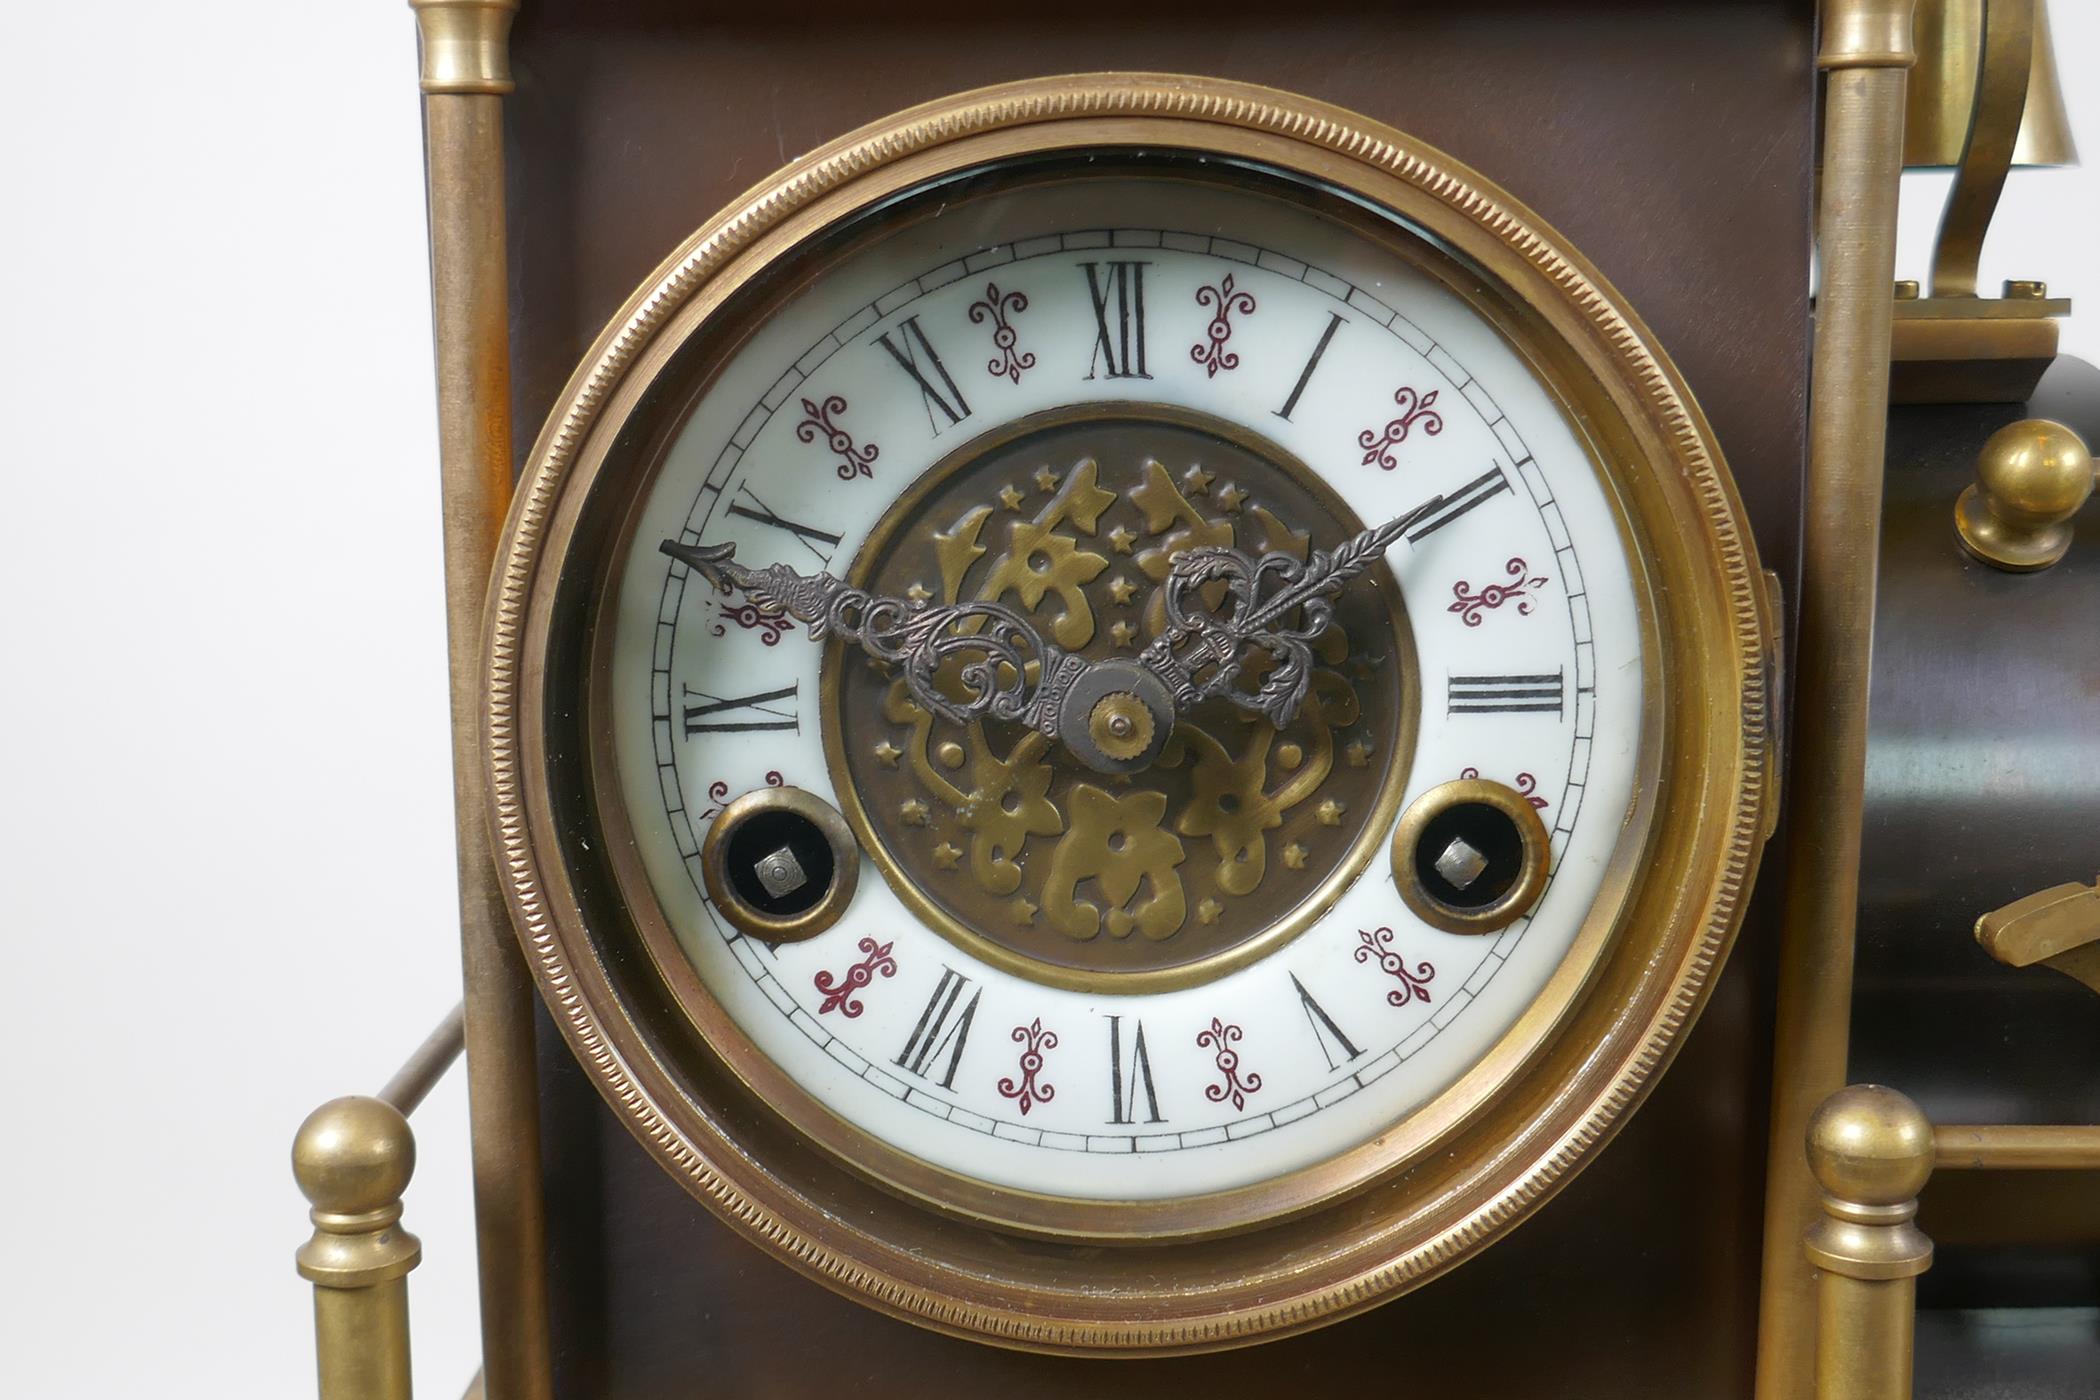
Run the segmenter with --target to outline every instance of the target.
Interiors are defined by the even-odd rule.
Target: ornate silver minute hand
[[[1279,552],[1256,557],[1235,549],[1201,546],[1176,555],[1163,587],[1167,628],[1139,654],[1138,662],[1164,683],[1181,713],[1214,696],[1222,696],[1282,728],[1296,716],[1308,691],[1314,662],[1310,644],[1333,623],[1333,597],[1377,561],[1410,525],[1446,502],[1439,495],[1387,523],[1364,531],[1330,551],[1313,551],[1307,561]],[[1251,694],[1235,685],[1249,656],[1257,649],[1269,653],[1276,662]],[[1224,582],[1229,607],[1221,614],[1202,607],[1196,591],[1214,582]],[[1302,617],[1294,626],[1288,619],[1302,607]]]
[[[814,641],[835,636],[883,662],[897,665],[915,702],[956,724],[985,716],[1022,723],[1055,738],[1058,734],[1058,697],[1086,662],[1044,641],[1024,616],[997,602],[975,602],[936,606],[870,593],[822,572],[806,576],[776,562],[754,570],[734,562],[734,544],[697,546],[666,539],[660,552],[694,570],[723,591],[739,590],[764,613],[789,616],[806,624]],[[946,693],[936,679],[942,667],[953,658],[962,662],[954,673],[964,693],[958,698]],[[1029,664],[1040,663],[1032,680]]]

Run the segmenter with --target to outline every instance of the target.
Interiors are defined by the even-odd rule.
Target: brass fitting
[[[2039,571],[2060,561],[2073,539],[2070,521],[2094,490],[2094,463],[2086,444],[2073,429],[2048,419],[2024,419],[2001,428],[1986,441],[1977,460],[1977,483],[1965,489],[1954,508],[1959,541],[1970,554],[1993,567],[2015,572]]]

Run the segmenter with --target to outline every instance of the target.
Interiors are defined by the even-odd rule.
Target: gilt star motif
[[[1358,738],[1344,748],[1344,757],[1349,766],[1360,768],[1367,765],[1372,749],[1363,739]]]
[[[932,856],[936,867],[943,870],[955,870],[963,852],[950,843],[943,841],[933,849]]]
[[[1192,466],[1183,475],[1183,480],[1187,493],[1193,495],[1207,494],[1215,475],[1198,466]]]
[[[927,803],[917,798],[910,798],[901,803],[898,810],[899,818],[905,825],[918,827],[928,825],[930,820],[930,809]]]
[[[1060,483],[1060,476],[1046,465],[1039,468],[1033,475],[1033,479],[1037,487],[1045,493],[1053,493]]]
[[[1010,484],[998,492],[998,498],[1008,511],[1019,511],[1024,500],[1024,493],[1018,488]]]
[[[1117,646],[1126,648],[1132,645],[1138,635],[1137,628],[1127,621],[1119,621],[1111,625],[1109,630],[1112,639]]]
[[[1309,851],[1302,845],[1293,841],[1282,850],[1282,857],[1286,866],[1293,870],[1301,870],[1305,868]]]
[[[915,581],[905,591],[905,597],[913,603],[922,604],[930,600],[933,595],[922,583]]]
[[[1367,681],[1373,678],[1385,659],[1381,654],[1367,653],[1357,653],[1352,660],[1350,669],[1355,678],[1362,681]]]
[[[1110,581],[1108,590],[1114,603],[1119,606],[1128,606],[1136,593],[1136,585],[1126,577],[1120,575]]]
[[[1024,925],[1032,925],[1040,908],[1025,896],[1019,896],[1008,907],[1015,922]]]
[[[1238,514],[1248,494],[1236,485],[1231,483],[1226,483],[1215,493],[1213,498],[1219,509],[1228,514]]]
[[[1137,538],[1134,532],[1120,525],[1112,529],[1107,538],[1112,550],[1119,554],[1130,554]]]
[[[1223,911],[1223,906],[1214,898],[1205,898],[1196,907],[1195,912],[1200,923],[1206,926],[1213,925],[1217,922]]]
[[[1339,826],[1346,807],[1344,803],[1331,799],[1322,802],[1316,811],[1317,820],[1321,825],[1331,827]]]
[[[884,767],[890,769],[896,768],[903,751],[885,739],[877,744],[873,750],[874,758]]]

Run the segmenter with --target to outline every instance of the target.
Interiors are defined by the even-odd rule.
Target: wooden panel
[[[1419,13],[1298,4],[1276,7],[1061,4],[1038,11],[916,7],[909,18],[871,18],[849,7],[769,5],[757,16],[710,18],[708,7],[563,3],[529,4],[516,32],[520,89],[509,110],[516,411],[522,451],[592,337],[649,269],[708,215],[791,156],[882,114],[944,93],[1034,74],[1114,67],[1204,72],[1291,88],[1400,126],[1476,166],[1538,210],[1625,291],[1687,376],[1742,483],[1768,564],[1791,578],[1803,457],[1812,83],[1810,7],[1802,0],[1698,4],[1475,3]],[[1299,1386],[1455,1387],[1472,1394],[1728,1396],[1748,1392],[1754,1334],[1773,938],[1768,894],[1678,1064],[1615,1144],[1534,1221],[1450,1277],[1353,1322],[1246,1352],[1173,1361],[1101,1363],[1038,1358],[940,1337],[879,1316],[805,1281],[728,1232],[652,1163],[605,1108],[550,1024],[542,1027],[557,1363],[563,1396],[1002,1395],[1275,1394]]]

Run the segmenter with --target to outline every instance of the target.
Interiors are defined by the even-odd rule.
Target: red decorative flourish
[[[1403,386],[1393,396],[1401,414],[1386,423],[1382,429],[1366,429],[1359,434],[1359,445],[1364,451],[1362,465],[1376,464],[1386,471],[1395,470],[1399,464],[1391,449],[1405,440],[1417,426],[1427,436],[1439,435],[1444,421],[1432,408],[1440,392],[1433,390],[1423,395],[1411,387]]]
[[[1036,358],[1033,352],[1019,352],[1017,333],[1008,318],[1025,311],[1030,303],[1025,294],[1018,291],[1002,292],[995,283],[987,282],[984,300],[971,303],[967,314],[972,324],[984,324],[988,319],[993,327],[992,341],[995,353],[986,366],[991,374],[1003,376],[1018,386],[1024,371],[1035,366]]]
[[[1534,775],[1527,772],[1521,772],[1516,775],[1515,784],[1516,789],[1536,810],[1544,810],[1550,805],[1549,800],[1535,794],[1537,780]],[[1461,770],[1460,778],[1464,780],[1475,780],[1481,776],[1479,769],[1470,766]]]
[[[867,956],[847,970],[842,980],[836,980],[829,971],[819,971],[814,978],[815,989],[826,996],[817,1010],[820,1015],[839,1009],[848,1019],[860,1017],[865,1008],[855,994],[869,985],[878,973],[886,978],[895,975],[897,964],[891,954],[893,943],[878,944],[872,937],[859,939],[859,948]]]
[[[833,417],[846,411],[849,403],[843,396],[833,395],[825,398],[820,405],[808,398],[800,399],[800,405],[805,416],[795,429],[797,438],[804,443],[813,443],[821,436],[825,437],[828,450],[838,456],[837,474],[841,480],[872,476],[871,464],[879,457],[879,449],[874,443],[858,447],[851,433],[834,423]]]
[[[1415,1000],[1427,1004],[1433,1000],[1428,985],[1436,973],[1433,965],[1426,961],[1420,962],[1411,974],[1403,958],[1388,947],[1393,940],[1393,932],[1388,926],[1374,930],[1359,930],[1361,943],[1355,951],[1355,959],[1361,963],[1368,963],[1375,959],[1382,971],[1400,982],[1402,986],[1388,991],[1386,998],[1390,1006],[1398,1007]]]
[[[726,802],[729,790],[727,781],[717,780],[709,784],[708,795],[712,804],[700,814],[700,819],[705,820],[714,817]],[[769,770],[765,776],[765,781],[768,786],[776,788],[783,786],[784,779],[781,773],[776,770]]]
[[[1036,1103],[1051,1101],[1055,1096],[1054,1086],[1038,1082],[1037,1076],[1044,1069],[1046,1053],[1058,1045],[1058,1035],[1044,1029],[1038,1016],[1028,1026],[1013,1028],[1011,1039],[1026,1046],[1019,1059],[1020,1082],[1008,1077],[999,1080],[998,1090],[1003,1096],[1016,1100],[1024,1117]]]
[[[1514,582],[1510,584],[1487,584],[1477,593],[1472,592],[1470,585],[1462,580],[1453,585],[1454,601],[1446,610],[1461,615],[1466,627],[1478,627],[1481,623],[1483,610],[1494,610],[1513,599],[1518,600],[1518,615],[1530,615],[1534,602],[1527,594],[1549,582],[1544,575],[1527,576],[1528,566],[1524,558],[1512,556],[1506,563],[1505,571]]]
[[[746,603],[733,606],[725,605],[720,608],[720,615],[729,622],[733,622],[746,629],[760,631],[763,643],[769,647],[777,644],[794,623],[786,614],[769,615],[761,611],[755,604]],[[724,622],[719,621],[712,626],[712,636],[721,637],[727,632]]]
[[[1205,1086],[1206,1097],[1213,1102],[1220,1102],[1229,1098],[1235,1110],[1244,1110],[1246,1096],[1260,1090],[1263,1078],[1257,1073],[1249,1073],[1243,1076],[1239,1073],[1240,1060],[1237,1052],[1228,1047],[1242,1039],[1242,1029],[1235,1024],[1228,1024],[1214,1017],[1209,1029],[1198,1033],[1196,1040],[1197,1046],[1214,1049],[1216,1069],[1224,1076],[1223,1082]]]
[[[1191,347],[1191,360],[1205,367],[1207,376],[1213,379],[1219,371],[1235,369],[1240,361],[1237,354],[1223,349],[1233,332],[1232,314],[1252,314],[1256,309],[1256,301],[1250,293],[1236,289],[1234,277],[1228,272],[1217,286],[1205,285],[1198,288],[1194,296],[1199,306],[1213,308],[1213,313],[1205,332],[1207,343],[1199,343]]]

